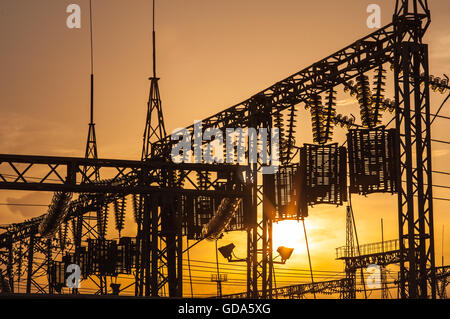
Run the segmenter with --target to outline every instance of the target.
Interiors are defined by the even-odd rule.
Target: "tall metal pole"
[[[310,271],[311,281],[311,282],[314,287],[314,282],[313,271],[312,266],[310,253],[309,246],[306,229],[304,218],[302,218],[303,229],[304,231],[305,240],[307,251],[308,258]],[[314,299],[316,299],[316,293],[314,289],[313,291]]]
[[[33,272],[34,254],[35,236],[33,233],[30,237],[27,257],[28,261],[27,270],[26,292],[28,294],[32,293],[31,292],[31,288]]]
[[[397,38],[394,53],[394,67],[397,139],[397,172],[399,228],[400,256],[400,290],[402,298],[436,298],[435,255],[434,244],[432,178],[430,103],[429,88],[428,46],[421,41],[431,21],[427,0],[397,0],[396,10],[393,20],[394,27]],[[421,78],[425,78],[425,85],[421,85]],[[432,291],[428,293],[428,281]]]

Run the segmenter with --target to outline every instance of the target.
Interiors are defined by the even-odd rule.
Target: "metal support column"
[[[33,271],[34,253],[34,248],[35,236],[34,234],[30,236],[27,257],[28,261],[27,270],[26,292],[27,294],[31,293],[31,287]]]

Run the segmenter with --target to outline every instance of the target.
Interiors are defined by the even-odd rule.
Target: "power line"
[[[432,169],[432,173],[441,174],[446,175],[450,175],[450,172],[437,171],[433,170]]]
[[[18,203],[0,203],[1,206],[16,206],[33,207],[47,207],[50,205],[46,204],[36,204]]]
[[[221,265],[227,265],[235,267],[244,267],[246,268],[247,266],[243,264],[233,263],[218,263]],[[281,268],[278,270],[286,270],[303,271],[309,273],[309,270],[307,269],[293,268]],[[337,273],[346,273],[342,271],[338,271],[320,270],[314,270],[317,272]],[[215,266],[215,262],[205,261],[199,260],[195,260],[191,259],[191,262],[203,263],[214,264]]]
[[[450,93],[449,93],[440,106],[437,111],[435,115],[434,114],[434,118],[431,120],[431,124],[433,124],[433,123],[441,110],[447,101],[450,97]],[[447,79],[448,81],[448,78]]]
[[[449,144],[450,146],[450,141],[439,140],[435,139],[431,139],[432,142],[441,143],[445,144]]]

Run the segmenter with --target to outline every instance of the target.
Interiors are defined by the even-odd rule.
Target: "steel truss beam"
[[[293,299],[300,298],[307,294],[314,293],[319,293],[330,294],[337,293],[342,294],[342,292],[349,289],[353,284],[350,280],[345,278],[343,279],[328,281],[311,283],[294,285],[290,286],[281,287],[272,289],[270,295],[277,299],[281,297]],[[229,299],[239,299],[248,298],[246,293],[237,293],[223,296],[222,298]],[[258,298],[262,298],[262,293],[261,291]]]
[[[272,116],[297,104],[307,101],[312,95],[321,93],[350,80],[360,74],[371,70],[384,63],[392,61],[395,41],[399,37],[403,38],[413,30],[408,28],[402,29],[400,36],[391,23],[375,32],[359,40],[324,59],[317,62],[312,65],[260,92],[245,101],[207,118],[202,121],[203,131],[209,128],[217,128],[221,129],[243,127],[254,127],[250,124],[255,122],[268,111]],[[170,154],[170,150],[174,142],[169,136],[152,144],[155,155]],[[195,127],[191,125],[187,129],[192,135]],[[419,22],[427,16],[418,16]]]
[[[447,296],[446,289],[449,283],[448,279],[450,276],[450,266],[440,266],[442,267],[437,267],[435,268],[436,274],[437,293],[441,299],[447,299]]]
[[[65,222],[69,222],[88,212],[97,211],[100,206],[113,202],[115,198],[132,194],[142,194],[147,198],[146,205],[151,205],[150,210],[152,214],[147,222],[153,229],[157,227],[162,235],[164,247],[158,250],[152,249],[158,238],[151,232],[146,233],[150,241],[141,243],[147,253],[140,252],[142,264],[136,273],[141,273],[141,268],[146,275],[137,278],[138,287],[142,287],[141,282],[145,284],[146,291],[137,289],[137,295],[157,295],[162,287],[168,282],[170,296],[181,296],[182,264],[182,226],[185,220],[181,215],[180,207],[176,204],[181,196],[210,196],[249,197],[248,188],[240,177],[247,166],[198,164],[175,164],[153,161],[132,161],[31,156],[0,155],[0,163],[9,167],[15,167],[16,176],[6,175],[0,164],[1,189],[24,189],[38,191],[54,191],[63,189],[69,192],[85,191],[91,193],[82,193],[77,200],[71,202]],[[39,241],[38,227],[45,215],[23,223],[8,225],[0,235],[0,248],[7,249],[17,242],[25,244],[27,240]],[[100,171],[109,169],[112,179],[95,183],[85,184],[82,180],[83,166],[95,167]],[[212,179],[204,186],[197,185],[191,175],[202,172],[214,174]],[[33,253],[29,257],[27,287],[29,291],[33,282]],[[41,165],[40,176],[37,181],[30,168]],[[233,189],[223,187],[224,181],[230,182],[233,175]],[[175,174],[183,187],[170,181]],[[100,283],[101,294],[105,292],[107,288],[105,283]],[[169,271],[165,275],[161,268],[166,265]],[[75,233],[81,225],[75,223]],[[34,287],[41,293],[46,289]],[[151,258],[145,255],[152,250]],[[6,271],[12,266],[7,262]],[[34,243],[25,246],[35,247]]]

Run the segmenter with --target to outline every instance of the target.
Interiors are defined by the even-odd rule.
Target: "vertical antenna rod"
[[[93,71],[94,67],[93,46],[93,38],[92,17],[92,0],[90,0],[89,7],[90,5],[90,56],[91,76],[91,86],[90,107],[90,125],[94,125],[93,124],[94,100],[93,98],[94,84],[94,78]]]
[[[153,50],[153,77],[156,78],[156,45],[155,25],[155,0],[153,0],[153,19],[152,32]]]
[[[163,115],[158,82],[159,79],[156,75],[156,47],[155,14],[155,0],[153,0],[153,9],[152,16],[153,16],[152,29],[153,62],[153,76],[148,79],[151,81],[150,86],[149,99],[147,105],[147,114],[146,125],[143,138],[143,147],[141,159],[145,160],[151,157],[153,152],[152,143],[162,140],[166,137],[166,133]]]
[[[94,116],[94,65],[93,42],[93,31],[92,4],[92,0],[89,1],[90,13],[90,70],[91,72],[90,77],[91,83],[90,98],[90,118],[88,135],[86,147],[85,158],[91,158],[96,159],[98,158],[97,149],[97,144],[95,131]],[[90,176],[96,181],[100,180],[98,169],[94,167],[85,167],[84,169],[86,174],[83,175],[83,179],[88,179],[83,182],[89,181]],[[88,171],[94,173],[87,173]],[[91,182],[94,180],[90,180]]]

